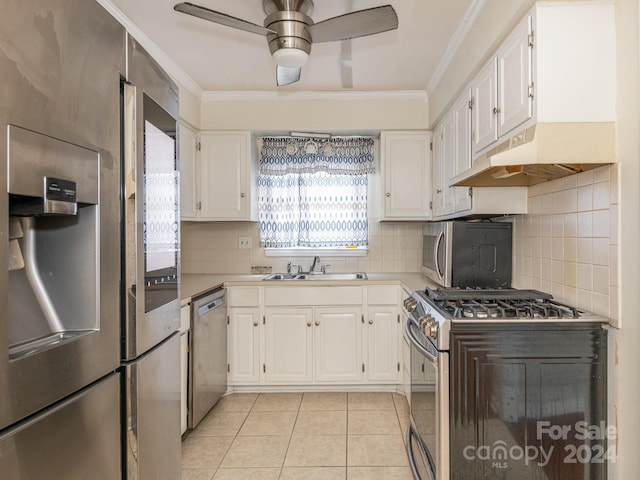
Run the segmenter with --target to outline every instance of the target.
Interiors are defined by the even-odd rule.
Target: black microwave
[[[423,231],[422,273],[442,287],[477,288],[510,288],[512,279],[512,224],[508,222],[466,221],[449,221],[425,224]]]

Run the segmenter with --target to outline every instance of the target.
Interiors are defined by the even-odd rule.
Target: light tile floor
[[[404,396],[390,393],[281,393],[235,394],[224,397],[183,442],[182,457],[182,480],[412,480],[404,443],[409,417],[408,405]]]

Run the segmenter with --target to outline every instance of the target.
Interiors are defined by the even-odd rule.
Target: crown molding
[[[400,100],[419,101],[427,102],[428,98],[426,91],[422,90],[411,90],[409,91],[312,91],[288,92],[266,91],[207,91],[203,93],[201,98],[203,103],[212,102],[243,101],[261,101],[272,102],[295,101],[328,101],[332,100],[341,101],[354,101],[373,100],[396,101]]]
[[[119,9],[108,0],[97,0],[97,2],[115,18],[120,23],[124,26],[128,33],[132,35],[142,46],[166,71],[172,78],[194,95],[199,98],[203,95],[203,89],[156,44],[145,34]]]
[[[471,30],[480,13],[484,7],[486,0],[473,0],[447,46],[443,55],[427,85],[426,91],[428,95],[432,94],[434,90],[441,80],[444,74],[449,67],[452,61],[454,56]]]

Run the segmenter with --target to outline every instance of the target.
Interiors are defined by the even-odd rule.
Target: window
[[[263,248],[286,248],[305,247],[318,248],[359,246],[365,248],[368,244],[367,190],[369,174],[374,172],[373,139],[360,137],[355,138],[305,139],[286,137],[268,137],[263,139],[259,161],[258,200],[260,243]]]

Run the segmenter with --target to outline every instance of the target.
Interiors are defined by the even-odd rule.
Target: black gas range
[[[481,323],[502,324],[505,328],[508,324],[538,322],[549,323],[608,322],[607,318],[555,301],[550,294],[534,290],[506,288],[502,289],[468,288],[441,288],[435,289],[427,288],[423,291],[416,291],[404,301],[405,308],[415,322],[439,350],[447,350],[449,346],[449,334],[456,324]]]
[[[427,289],[415,292],[404,301],[406,320],[405,330],[411,353],[411,425],[408,432],[407,450],[415,479],[423,480],[449,480],[461,478],[500,478],[506,480],[529,478],[565,479],[574,478],[605,479],[607,458],[615,458],[615,441],[609,438],[586,439],[579,434],[579,426],[603,427],[606,423],[607,318],[555,301],[551,295],[535,290],[456,288]],[[584,453],[580,461],[571,462],[574,450]],[[553,438],[552,431],[568,432],[562,439]]]

